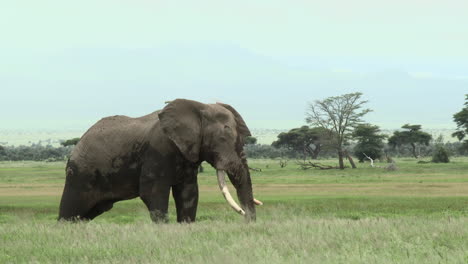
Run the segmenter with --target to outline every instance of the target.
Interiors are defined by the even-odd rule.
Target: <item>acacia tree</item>
[[[257,144],[257,138],[256,138],[252,136],[247,136],[245,139],[245,144],[248,145],[253,145]]]
[[[417,155],[416,148],[417,144],[423,144],[428,146],[430,141],[431,141],[432,137],[431,135],[425,132],[421,131],[421,125],[414,125],[406,124],[401,127],[406,130],[403,131],[395,131],[393,135],[388,139],[388,144],[394,148],[398,146],[409,144],[412,148],[412,153],[415,158],[418,158],[418,153]]]
[[[378,126],[376,126],[369,124],[361,124],[356,126],[353,133],[353,138],[357,140],[357,144],[354,148],[354,153],[358,158],[361,163],[367,158],[366,155],[372,159],[377,159],[382,157],[383,153],[384,144],[383,140],[388,136],[380,134],[380,130]]]
[[[272,143],[272,147],[279,148],[284,147],[291,150],[302,153],[305,160],[308,155],[313,159],[316,159],[325,144],[328,140],[329,133],[324,128],[318,127],[309,128],[308,126],[301,126],[303,127],[291,129],[287,132],[280,133],[277,140]]]
[[[453,115],[454,120],[457,125],[457,131],[451,135],[454,137],[457,137],[460,141],[464,139],[468,134],[468,93],[465,98],[465,102],[464,104],[465,106],[461,111]],[[464,140],[463,147],[468,150],[468,140]]]
[[[333,97],[329,97],[323,100],[317,100],[309,104],[309,107],[306,114],[306,122],[311,125],[321,127],[331,132],[331,142],[338,153],[339,165],[340,169],[344,169],[343,157],[346,155],[350,158],[343,147],[355,126],[362,122],[362,117],[371,111],[370,109],[362,109],[363,105],[368,102],[361,99],[362,93],[359,92],[355,93],[351,93]],[[353,164],[352,159],[349,161]]]

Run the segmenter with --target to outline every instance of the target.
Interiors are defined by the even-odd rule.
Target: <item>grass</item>
[[[257,208],[257,223],[247,224],[229,208],[216,186],[215,172],[206,165],[205,172],[199,175],[200,201],[196,224],[175,224],[175,209],[172,201],[170,207],[170,223],[158,225],[151,223],[146,209],[139,198],[117,203],[112,210],[88,223],[56,223],[58,205],[64,181],[64,163],[26,162],[0,162],[0,263],[215,263],[219,262],[230,263],[468,263],[468,166],[468,158],[457,158],[448,164],[418,164],[413,159],[397,160],[398,170],[391,172],[361,164],[356,170],[301,170],[292,162],[284,169],[274,160],[251,160],[250,165],[263,171],[252,173],[255,195],[266,204]],[[327,160],[322,162],[333,165],[335,160]]]

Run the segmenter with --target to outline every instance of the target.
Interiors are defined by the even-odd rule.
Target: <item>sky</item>
[[[365,0],[343,1],[280,1],[268,0],[208,1],[102,0],[64,1],[56,0],[32,1],[17,0],[0,2],[0,129],[18,129],[85,130],[102,117],[119,114],[138,117],[162,108],[165,101],[181,97],[207,103],[222,102],[230,104],[238,110],[251,128],[269,128],[288,129],[303,125],[308,102],[359,90],[373,112],[366,116],[366,121],[388,129],[397,128],[406,123],[420,124],[427,128],[455,128],[452,116],[463,108],[464,96],[468,91],[468,1],[401,0],[385,1]]]

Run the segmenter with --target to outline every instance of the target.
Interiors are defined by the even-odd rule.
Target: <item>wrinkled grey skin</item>
[[[197,169],[202,161],[206,161],[217,169],[226,171],[232,184],[236,189],[240,204],[246,213],[246,221],[255,220],[256,214],[253,199],[251,178],[243,151],[244,138],[251,134],[242,118],[231,106],[223,104],[205,104],[183,99],[177,99],[168,104],[164,109],[139,118],[120,116],[106,117],[99,121],[86,132],[74,149],[66,167],[66,181],[60,205],[59,220],[90,220],[112,208],[114,203],[118,201],[140,197],[146,205],[154,222],[167,221],[168,202],[171,187],[176,206],[178,222],[195,222],[198,199]]]

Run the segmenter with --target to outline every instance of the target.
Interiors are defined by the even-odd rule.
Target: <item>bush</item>
[[[448,163],[449,161],[449,154],[447,150],[442,146],[437,146],[433,154],[432,158],[432,162],[439,163]]]

